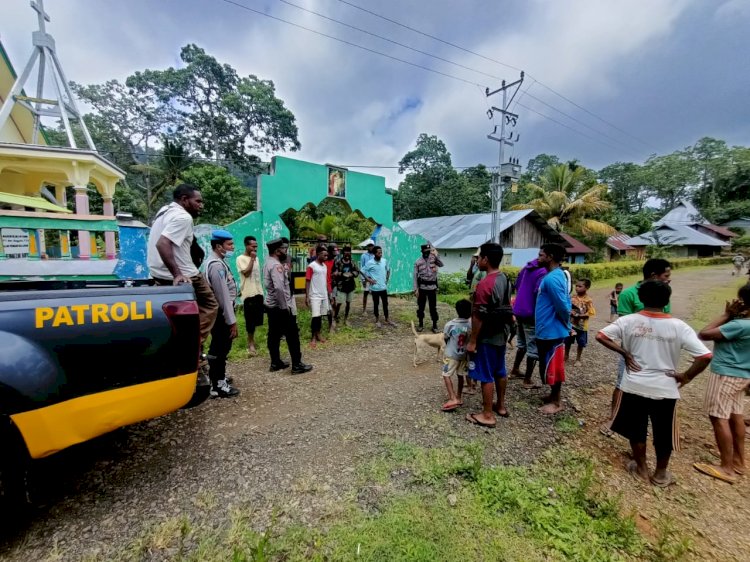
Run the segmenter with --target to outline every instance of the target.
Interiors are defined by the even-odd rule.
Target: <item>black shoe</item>
[[[289,367],[291,365],[287,362],[282,361],[279,363],[271,363],[269,371],[273,372],[285,369]]]
[[[416,328],[419,333],[423,332],[424,328],[424,326],[420,324],[417,328]]]
[[[439,333],[439,329],[438,328],[436,325],[434,325],[431,330],[433,334],[435,334]]]
[[[226,379],[221,379],[217,384],[211,391],[211,398],[228,398],[237,396],[240,392],[239,390],[233,387],[228,383]]]
[[[291,372],[293,374],[302,374],[310,371],[314,368],[313,367],[312,365],[306,364],[302,362],[298,364],[293,366]]]

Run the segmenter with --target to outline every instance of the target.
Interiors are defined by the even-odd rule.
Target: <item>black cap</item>
[[[282,238],[277,238],[270,241],[266,243],[269,253],[273,253],[280,247],[284,244],[289,244],[289,239],[285,237],[280,237]]]
[[[423,244],[425,245],[421,245],[421,249],[423,252],[432,250],[432,246],[429,244]]]

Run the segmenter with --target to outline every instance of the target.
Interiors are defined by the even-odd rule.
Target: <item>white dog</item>
[[[437,358],[440,362],[445,346],[444,334],[442,332],[435,334],[431,333],[421,334],[417,332],[413,320],[411,323],[411,327],[415,337],[414,366],[418,365],[417,359],[418,353],[420,348],[427,348],[431,347],[437,349]]]

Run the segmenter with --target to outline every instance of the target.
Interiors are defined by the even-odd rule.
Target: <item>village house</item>
[[[644,257],[646,248],[653,245],[670,246],[673,257],[709,257],[719,254],[723,248],[731,247],[731,240],[737,235],[726,228],[712,224],[703,217],[693,204],[686,200],[681,200],[677,206],[666,214],[662,219],[654,223],[652,230],[626,240],[625,244],[637,248],[637,258]]]
[[[491,235],[491,213],[482,213],[407,220],[398,223],[401,228],[410,234],[421,236],[430,242],[440,253],[444,266],[441,271],[445,273],[465,272],[472,256],[480,245],[488,241]],[[532,210],[519,210],[501,212],[499,229],[505,254],[503,260],[503,265],[520,266],[537,257],[540,245],[551,242],[569,246],[564,237],[548,224],[539,214]]]

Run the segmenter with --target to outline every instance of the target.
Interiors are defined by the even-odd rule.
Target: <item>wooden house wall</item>
[[[540,228],[532,222],[524,218],[502,233],[502,246],[508,248],[538,248],[547,241],[544,236]]]

